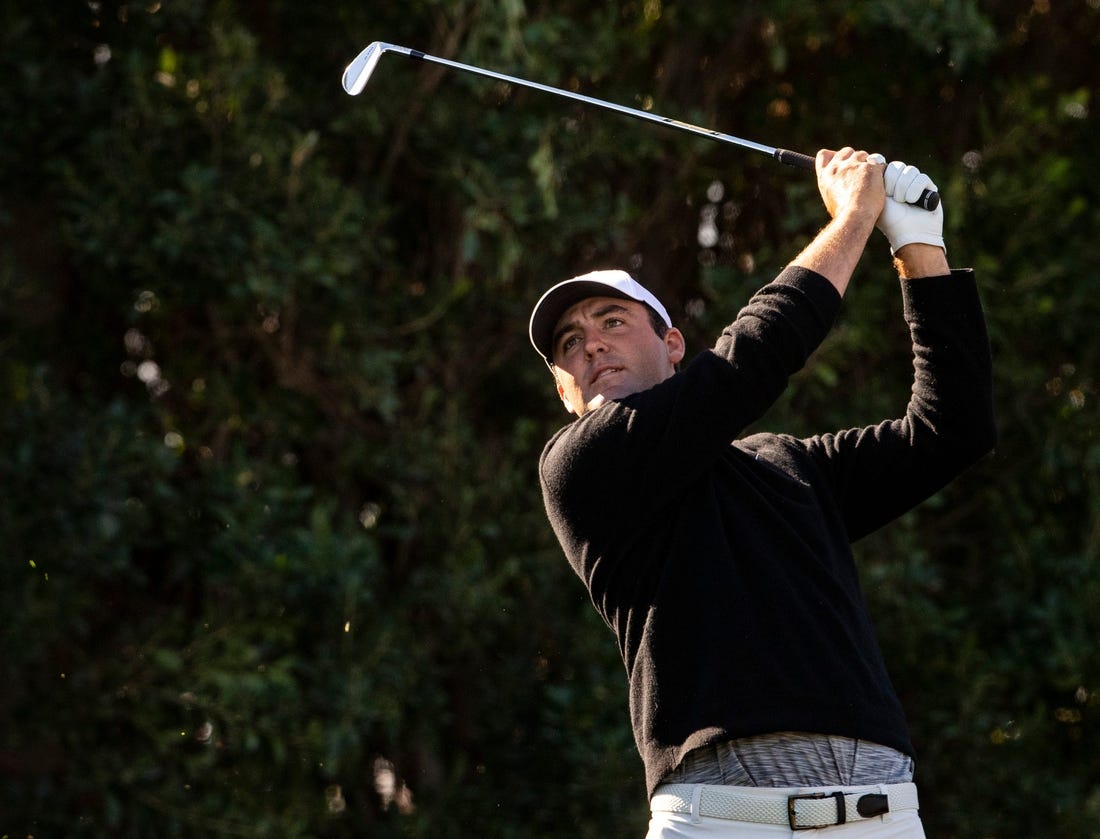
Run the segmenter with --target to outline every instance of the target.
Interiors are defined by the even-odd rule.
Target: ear
[[[557,392],[567,412],[576,414],[576,412],[570,400],[565,395],[563,387],[558,382],[557,387]]]
[[[686,352],[686,341],[682,333],[676,327],[671,327],[665,334],[664,339],[670,363],[674,366],[682,361]]]

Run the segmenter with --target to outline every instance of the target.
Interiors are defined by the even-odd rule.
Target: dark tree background
[[[647,817],[641,769],[628,727],[622,662],[545,524],[534,472],[543,440],[567,419],[525,334],[528,309],[549,283],[597,266],[624,265],[654,287],[697,349],[826,222],[812,178],[745,151],[400,57],[385,56],[363,96],[349,99],[338,86],[344,64],[378,38],[801,151],[852,144],[916,163],[935,177],[945,200],[950,260],[977,268],[994,344],[1001,439],[996,452],[923,507],[857,545],[866,591],[915,734],[925,824],[933,837],[1100,837],[1100,439],[1098,429],[1100,166],[1097,162],[1100,2],[1093,0],[626,1],[412,0],[405,2],[53,2],[0,11],[0,836],[641,837]],[[834,332],[761,426],[802,433],[876,421],[905,405],[909,375],[906,336],[885,240],[875,234]]]

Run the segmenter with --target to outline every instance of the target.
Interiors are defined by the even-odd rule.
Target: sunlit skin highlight
[[[559,318],[554,333],[552,357],[558,393],[567,410],[580,416],[608,400],[619,399],[647,389],[670,377],[685,354],[685,340],[678,329],[670,328],[663,337],[657,335],[644,304],[612,297],[593,297],[581,301],[570,308]]]

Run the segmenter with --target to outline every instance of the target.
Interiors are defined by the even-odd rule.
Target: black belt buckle
[[[847,819],[845,795],[841,790],[831,793],[816,793],[794,795],[788,796],[788,818],[790,829],[794,831],[806,830],[845,824]],[[796,826],[796,801],[806,799],[817,800],[831,798],[835,799],[837,811],[837,818],[835,822],[824,824],[814,824],[802,826]]]

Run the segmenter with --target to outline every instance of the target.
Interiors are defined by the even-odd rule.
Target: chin
[[[606,400],[612,400],[624,398],[638,391],[624,384],[616,384],[601,389],[594,393],[589,398],[589,402],[597,396],[602,396]]]

